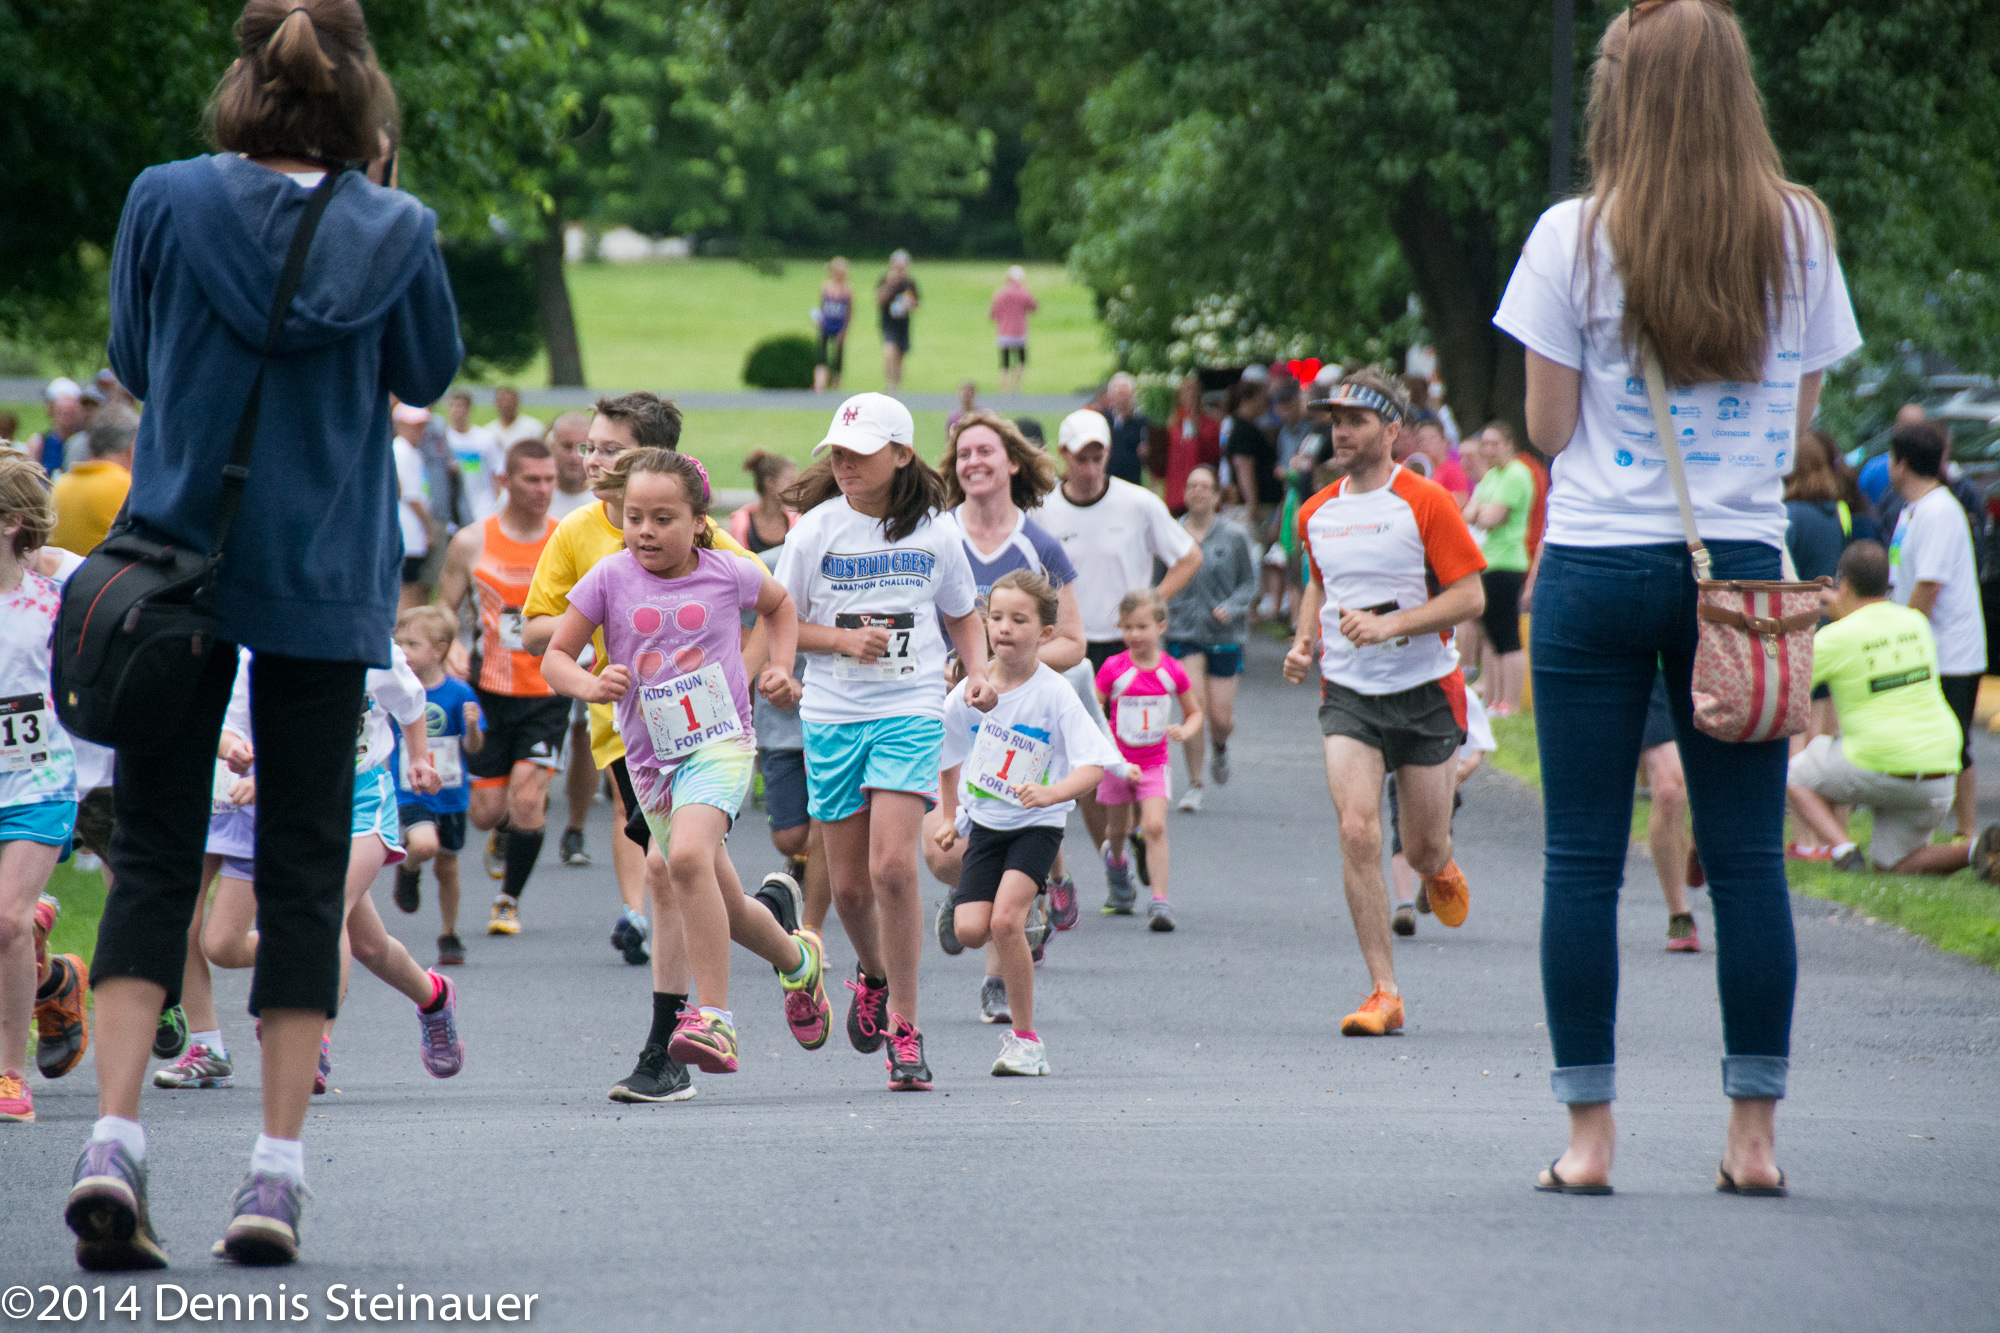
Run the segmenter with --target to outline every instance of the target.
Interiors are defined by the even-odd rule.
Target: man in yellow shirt
[[[102,542],[125,502],[131,483],[131,465],[138,424],[137,416],[127,407],[101,410],[88,433],[89,456],[55,478],[51,496],[57,518],[49,544],[84,555]]]
[[[650,836],[635,801],[611,705],[591,705],[591,750],[598,767],[612,772],[617,796],[613,859],[625,908],[614,928],[612,943],[623,952],[632,939],[643,939],[648,926],[641,905],[649,895],[654,905],[651,961],[654,996],[653,1033],[633,1073],[611,1090],[612,1099],[633,1102],[674,1101],[693,1095],[691,1079],[683,1067],[667,1058],[664,1049],[688,990],[689,976],[683,929],[664,886],[664,862],[656,848],[649,853]],[[682,416],[675,405],[643,390],[598,401],[583,450],[588,481],[598,500],[563,517],[542,552],[524,606],[523,646],[537,656],[546,649],[576,583],[597,563],[624,548],[624,538],[608,500],[596,485],[622,454],[639,447],[678,449]],[[791,877],[773,875],[757,894],[788,933],[799,928],[800,894]],[[710,516],[709,526],[715,547],[757,560]],[[743,646],[747,669],[759,670],[763,655],[760,627]],[[725,850],[717,866],[725,891],[741,889]],[[606,666],[602,631],[592,637],[598,672]]]

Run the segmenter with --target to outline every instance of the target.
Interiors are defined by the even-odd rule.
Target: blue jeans
[[[1594,548],[1546,546],[1534,586],[1531,655],[1545,806],[1545,863],[1541,963],[1556,1098],[1568,1104],[1614,1100],[1618,898],[1628,850],[1637,764],[1655,671],[1663,671],[1713,910],[1724,1037],[1723,1092],[1732,1098],[1784,1096],[1796,975],[1796,951],[1782,851],[1788,742],[1737,744],[1715,740],[1693,726],[1690,684],[1696,641],[1696,593],[1688,550],[1678,544]],[[1779,552],[1759,542],[1711,543],[1716,578],[1778,579]]]

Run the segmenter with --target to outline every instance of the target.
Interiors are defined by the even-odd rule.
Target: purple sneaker
[[[317,1095],[326,1093],[330,1082],[331,1068],[330,1037],[323,1037],[321,1044],[317,1068],[312,1092]]]
[[[221,1240],[213,1248],[213,1253],[244,1265],[265,1266],[295,1262],[299,1248],[298,1224],[307,1191],[303,1183],[281,1174],[252,1171],[246,1177],[232,1204],[232,1217]]]
[[[1056,931],[1068,931],[1078,923],[1079,909],[1075,881],[1066,874],[1052,877],[1047,881],[1047,893],[1052,923]]]
[[[434,1012],[418,1011],[421,1042],[421,1056],[425,1069],[436,1078],[449,1078],[461,1071],[464,1061],[464,1045],[456,1025],[456,991],[453,981],[431,970],[426,974],[433,979],[443,997],[443,1004]]]
[[[149,1223],[145,1165],[135,1162],[121,1143],[92,1141],[86,1145],[76,1164],[73,1185],[65,1205],[65,1222],[77,1236],[76,1255],[79,1266],[92,1272],[167,1268],[168,1260]]]

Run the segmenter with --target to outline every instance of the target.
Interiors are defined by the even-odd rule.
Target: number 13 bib
[[[642,687],[639,704],[656,756],[663,762],[681,758],[703,746],[743,736],[739,713],[721,664],[716,662],[658,685]]]

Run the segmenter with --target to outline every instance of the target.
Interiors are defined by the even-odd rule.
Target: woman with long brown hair
[[[1721,1084],[1732,1109],[1716,1187],[1741,1194],[1784,1191],[1773,1148],[1775,1102],[1785,1094],[1797,960],[1781,850],[1787,743],[1723,744],[1694,728],[1690,687],[1696,636],[1696,588],[1660,441],[1651,428],[1641,346],[1658,351],[1699,528],[1720,579],[1777,579],[1786,532],[1783,490],[1798,432],[1813,420],[1823,370],[1860,346],[1826,211],[1809,190],[1787,181],[1766,126],[1743,35],[1727,5],[1713,0],[1644,0],[1614,17],[1600,41],[1590,100],[1591,191],[1548,210],[1533,229],[1494,322],[1526,345],[1529,437],[1554,463],[1530,645],[1544,786],[1546,857],[1541,966],[1557,1098],[1569,1108],[1569,1146],[1535,1182],[1546,1191],[1609,1193],[1614,1141],[1617,904],[1630,837],[1631,797],[1653,676],[1663,668],[1715,917],[1724,1041]]]

